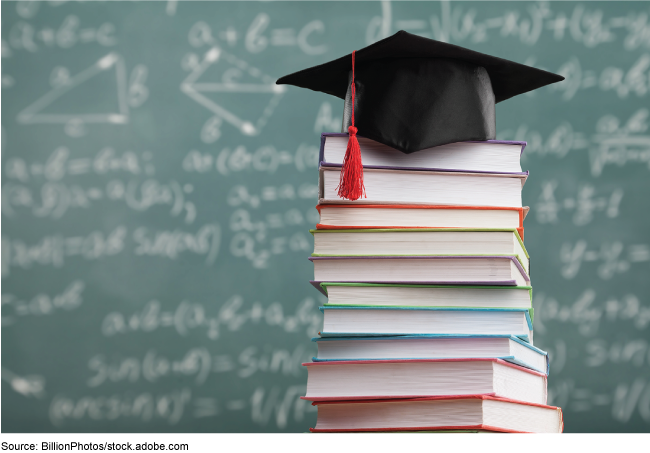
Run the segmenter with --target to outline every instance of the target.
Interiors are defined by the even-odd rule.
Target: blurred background
[[[320,93],[273,85],[277,77],[340,57],[402,30],[560,73],[566,81],[497,105],[497,139],[528,141],[522,166],[531,173],[522,193],[531,210],[525,222],[525,243],[532,259],[536,345],[550,352],[549,400],[563,408],[566,432],[650,432],[650,5],[645,2],[239,2],[126,2],[2,1],[2,431],[303,432],[315,424],[316,410],[303,400],[307,375],[300,364],[316,354],[312,341],[323,321],[317,307],[325,300],[308,282],[314,270],[307,258],[314,247],[309,229],[316,224],[319,133],[340,130],[343,102]]]

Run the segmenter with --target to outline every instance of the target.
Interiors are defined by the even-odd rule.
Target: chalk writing
[[[213,355],[204,347],[191,348],[180,359],[170,359],[162,353],[152,349],[148,351],[141,357],[110,357],[104,354],[96,354],[90,358],[87,365],[91,375],[86,381],[87,387],[98,387],[108,382],[122,382],[133,383],[143,381],[154,383],[166,378],[191,377],[196,385],[203,385],[210,375],[235,371],[238,377],[246,379],[260,372],[273,374],[278,373],[287,376],[301,376],[305,371],[301,364],[313,358],[313,353],[307,351],[301,344],[292,351],[281,349],[272,349],[268,347],[261,348],[251,346],[243,350],[235,363],[230,355],[224,354]]]
[[[635,244],[625,247],[622,242],[618,241],[602,243],[599,249],[590,251],[586,240],[579,240],[573,244],[568,242],[563,243],[560,250],[560,258],[563,264],[561,271],[562,276],[566,279],[572,279],[577,276],[583,264],[587,262],[602,262],[597,269],[598,276],[604,280],[608,280],[617,274],[626,272],[631,269],[633,263],[640,263],[650,261],[650,247],[646,244]]]
[[[638,109],[623,126],[619,119],[613,115],[606,115],[599,119],[596,126],[597,132],[593,139],[597,146],[591,149],[589,154],[592,176],[601,176],[605,167],[609,165],[614,165],[621,167],[629,163],[647,164],[647,168],[650,169],[650,135],[640,135],[648,130],[648,118],[650,114],[649,109]]]
[[[274,386],[269,389],[264,387],[257,387],[248,399],[233,399],[221,404],[216,398],[210,397],[195,398],[193,416],[197,418],[212,417],[223,415],[223,409],[230,413],[243,411],[249,407],[251,420],[256,424],[262,426],[267,426],[271,421],[275,421],[275,426],[281,429],[285,429],[291,419],[297,422],[302,421],[307,414],[316,412],[316,407],[311,405],[308,401],[298,398],[305,393],[306,387],[302,385],[293,385],[286,388]]]
[[[179,255],[185,252],[189,252],[200,255],[206,255],[205,264],[212,264],[216,261],[219,251],[221,239],[221,230],[219,224],[205,224],[195,234],[179,230],[165,230],[159,231],[153,230],[143,227],[136,228],[133,233],[133,239],[136,244],[134,251],[136,255],[143,256],[159,256],[171,259],[177,259]]]
[[[566,101],[573,99],[579,90],[598,89],[606,92],[613,91],[619,98],[624,99],[631,95],[638,97],[644,97],[650,90],[650,85],[645,74],[650,67],[650,54],[643,54],[627,68],[609,66],[598,72],[591,70],[583,70],[577,57],[573,57],[555,71],[566,79],[549,87],[550,91],[558,91],[562,93],[562,99]]]
[[[536,220],[541,224],[549,223],[553,224],[559,222],[559,214],[563,211],[573,212],[572,221],[577,226],[581,226],[586,225],[593,221],[596,213],[603,213],[608,218],[616,218],[619,214],[619,207],[624,194],[623,189],[619,188],[612,190],[610,196],[595,197],[596,193],[596,188],[589,184],[581,185],[575,197],[567,197],[560,201],[556,199],[555,192],[558,186],[558,180],[552,180],[548,181],[543,181],[541,193],[535,206]]]
[[[158,394],[146,392],[138,394],[114,394],[103,396],[84,396],[75,398],[59,394],[52,399],[49,410],[49,420],[55,426],[62,427],[84,420],[96,422],[110,422],[127,419],[149,423],[159,419],[170,425],[175,425],[191,410],[194,418],[210,417],[222,415],[218,399],[210,397],[192,397],[192,391],[187,387],[167,393]],[[285,428],[292,414],[295,421],[302,421],[306,413],[314,412],[315,408],[308,402],[298,398],[305,393],[305,385],[295,385],[284,389],[284,395],[281,388],[273,387],[268,391],[262,387],[256,388],[249,400],[230,400],[224,406],[229,411],[238,411],[251,406],[251,418],[254,423],[264,426],[274,419],[278,428]]]
[[[65,16],[59,28],[53,28],[48,26],[38,29],[29,22],[21,21],[15,22],[9,32],[8,41],[14,50],[25,50],[32,53],[44,49],[58,48],[63,49],[70,49],[79,44],[87,44],[96,43],[106,47],[117,45],[116,29],[113,23],[105,22],[98,27],[81,27],[80,19],[74,15]]]
[[[498,133],[499,140],[526,141],[527,145],[522,155],[522,163],[529,162],[532,156],[552,156],[562,159],[571,151],[585,149],[589,146],[589,142],[583,133],[575,131],[571,123],[565,121],[559,125],[544,139],[542,134],[538,131],[530,129],[528,125],[521,125],[515,129],[507,129]]]
[[[645,423],[650,423],[650,387],[643,378],[638,378],[631,382],[621,382],[613,390],[597,391],[587,388],[578,387],[574,380],[569,379],[561,381],[550,387],[548,392],[549,404],[562,406],[564,412],[583,412],[596,410],[601,407],[610,409],[610,417],[618,423],[627,423],[636,412]]]
[[[235,232],[244,231],[255,233],[255,238],[262,241],[266,236],[267,230],[282,229],[305,225],[315,225],[320,219],[317,209],[309,209],[304,214],[299,210],[294,208],[282,213],[269,213],[263,216],[265,220],[252,220],[251,212],[244,209],[238,209],[234,211],[230,218],[230,229]]]
[[[293,28],[271,29],[269,38],[264,33],[270,22],[269,16],[264,13],[260,13],[255,18],[250,25],[245,36],[245,46],[248,51],[252,53],[259,53],[266,49],[268,45],[287,47],[296,46],[306,54],[311,55],[318,55],[326,52],[328,47],[324,44],[316,45],[312,43],[312,39],[311,35],[315,33],[322,35],[325,30],[325,26],[321,20],[314,20],[308,23],[298,32]]]
[[[538,293],[534,295],[535,318],[535,329],[544,334],[548,331],[547,323],[554,322],[575,324],[578,332],[585,336],[593,336],[598,330],[601,323],[628,322],[638,330],[645,330],[650,324],[650,306],[642,304],[638,297],[633,294],[627,294],[619,298],[610,297],[603,302],[596,302],[600,295],[594,289],[587,289],[572,303],[568,303],[542,293]]]
[[[169,393],[157,394],[146,392],[138,394],[115,394],[103,396],[83,396],[75,399],[58,393],[52,400],[49,409],[49,419],[54,426],[64,426],[68,423],[81,420],[100,421],[108,422],[123,419],[130,419],[145,422],[160,419],[171,425],[177,424],[183,416],[191,400],[191,389],[183,388]]]
[[[93,375],[85,381],[88,387],[97,387],[107,382],[137,382],[141,379],[153,383],[166,376],[188,376],[193,377],[196,384],[203,384],[211,372],[221,372],[228,371],[224,364],[230,364],[230,358],[226,356],[216,356],[214,360],[206,348],[193,348],[186,353],[183,358],[176,360],[169,359],[154,350],[147,351],[142,359],[135,357],[116,358],[110,359],[102,354],[93,355],[88,362],[88,367]]]
[[[568,155],[569,151],[588,149],[589,161],[592,176],[598,177],[602,174],[606,166],[613,165],[621,167],[629,163],[636,163],[647,164],[650,169],[650,135],[642,135],[649,129],[648,120],[650,113],[648,109],[642,108],[634,112],[624,124],[615,115],[604,115],[596,123],[596,133],[588,137],[583,133],[575,131],[571,123],[565,122],[555,128],[545,140],[540,132],[531,129],[526,125],[522,125],[515,129],[510,129],[499,132],[498,139],[504,140],[527,141],[527,146],[522,156],[522,162],[526,162],[533,156],[543,156],[551,155],[561,159]]]
[[[316,410],[307,400],[298,399],[305,394],[306,386],[302,385],[296,385],[287,388],[282,396],[282,390],[277,387],[272,387],[270,391],[262,387],[256,389],[251,397],[251,418],[254,423],[264,426],[268,424],[273,416],[274,417],[277,427],[282,428],[286,427],[290,416],[293,411],[294,420],[299,421],[303,419],[305,412]]]
[[[240,232],[234,235],[230,244],[230,252],[235,257],[248,259],[255,268],[263,269],[268,267],[271,256],[285,253],[288,251],[305,253],[312,249],[311,240],[304,234],[298,232],[288,236],[269,238],[268,241],[257,239],[249,233]],[[268,243],[268,248],[260,249],[256,247],[257,242],[263,242]]]
[[[87,260],[95,260],[115,255],[123,252],[127,231],[125,226],[118,226],[107,234],[101,231],[94,231],[85,236],[74,236],[64,237],[60,235],[53,235],[45,236],[33,245],[29,245],[19,239],[2,238],[2,277],[8,275],[11,267],[18,267],[24,269],[30,269],[36,264],[47,266],[60,267],[64,265],[66,258],[79,256]]]
[[[131,181],[113,180],[109,181],[105,186],[84,187],[80,185],[49,182],[42,185],[38,197],[26,186],[18,184],[5,184],[2,189],[2,214],[9,217],[17,215],[19,208],[24,208],[35,217],[49,217],[54,219],[61,218],[70,210],[79,208],[90,209],[99,203],[108,201],[120,202],[134,211],[141,212],[160,205],[170,207],[169,213],[173,218],[183,214],[184,222],[190,224],[195,220],[197,214],[195,204],[185,197],[194,190],[191,184],[181,186],[176,180],[163,184],[154,179],[148,179],[143,181],[129,180]]]
[[[319,20],[314,20],[306,24],[298,31],[294,28],[282,28],[272,29],[266,32],[271,20],[267,13],[259,13],[251,22],[245,34],[240,33],[231,25],[217,35],[231,46],[236,45],[239,39],[243,36],[246,50],[254,54],[262,52],[270,46],[279,47],[297,47],[307,55],[318,55],[327,52],[327,46],[317,39],[325,32],[325,24]],[[213,45],[217,42],[213,36],[213,29],[206,23],[201,21],[194,24],[188,33],[188,41],[194,47],[200,47],[206,45]]]
[[[266,230],[281,229],[285,232],[288,227],[301,226],[305,223],[305,216],[297,209],[290,209],[283,214],[277,213],[267,214],[265,221],[253,221],[249,212],[243,209],[238,209],[230,217],[230,230],[237,233],[232,237],[230,247],[231,254],[236,257],[243,257],[249,260],[255,268],[264,268],[268,266],[271,256],[283,254],[289,251],[296,252],[308,252],[312,247],[312,240],[301,232],[295,232],[289,236],[273,237],[269,238]],[[311,225],[318,222],[318,213],[314,210],[310,210],[305,214]]]
[[[296,188],[293,184],[284,184],[279,186],[266,186],[261,188],[259,194],[251,194],[246,186],[242,185],[234,186],[229,192],[227,196],[227,201],[230,206],[234,206],[247,205],[253,208],[258,208],[263,200],[266,202],[281,200],[314,199],[318,199],[318,186],[313,184],[302,184]]]
[[[316,309],[316,304],[313,298],[306,298],[299,303],[293,315],[284,314],[283,304],[275,302],[265,306],[258,302],[254,302],[250,309],[244,310],[244,298],[236,294],[221,305],[216,315],[210,315],[202,303],[183,301],[175,308],[168,311],[164,310],[160,302],[154,299],[146,303],[141,310],[131,314],[111,312],[102,320],[101,331],[103,335],[109,337],[136,332],[151,332],[161,329],[171,329],[181,336],[186,336],[192,331],[199,329],[205,333],[210,340],[219,340],[226,331],[239,331],[246,323],[257,324],[264,323],[269,326],[276,326],[286,332],[292,333],[304,330],[310,338],[316,334],[322,322],[321,316]]]
[[[443,1],[433,8],[436,13],[428,17],[398,19],[393,12],[389,1],[382,1],[382,16],[373,18],[368,25],[366,36],[367,45],[388,36],[396,30],[402,29],[423,36],[446,42],[460,42],[481,43],[496,38],[509,38],[514,39],[527,46],[533,46],[547,33],[556,41],[572,40],[589,48],[616,41],[621,37],[624,50],[650,47],[650,26],[647,13],[610,17],[606,17],[603,10],[579,4],[569,13],[562,11],[555,12],[552,3],[542,2],[527,5],[520,10],[509,9],[501,14],[486,18],[479,18],[477,8],[466,8],[461,4]]]
[[[69,148],[62,146],[55,149],[44,162],[38,162],[27,163],[25,159],[13,157],[8,159],[5,165],[5,174],[7,178],[25,183],[43,178],[49,181],[60,181],[65,178],[84,174],[105,175],[124,172],[131,175],[150,174],[156,173],[152,161],[152,153],[148,151],[138,153],[131,151],[126,151],[119,154],[111,147],[105,147],[98,151],[94,157],[85,157],[71,158],[71,152]]]
[[[622,365],[626,364],[630,364],[636,367],[650,366],[650,349],[648,341],[644,339],[608,342],[602,339],[595,339],[586,343],[585,349],[587,354],[584,361],[585,365],[589,367],[599,367],[608,364]]]
[[[237,376],[241,378],[247,378],[258,372],[277,373],[287,376],[303,376],[305,371],[301,364],[310,361],[313,356],[313,351],[306,351],[302,345],[297,346],[292,352],[284,349],[273,349],[269,350],[268,345],[264,345],[268,347],[261,348],[256,346],[251,346],[245,349],[240,353],[238,361],[242,368],[237,372]]]
[[[119,226],[107,234],[96,230],[85,236],[64,237],[60,235],[46,236],[35,244],[29,245],[18,239],[2,237],[2,276],[8,275],[11,267],[29,269],[36,264],[57,267],[61,267],[65,264],[66,258],[80,256],[87,260],[95,260],[120,254],[125,248],[128,230],[123,226]],[[205,263],[209,265],[214,263],[218,255],[221,238],[221,230],[218,224],[206,224],[199,228],[196,234],[179,230],[154,230],[144,227],[135,228],[132,235],[135,256],[158,256],[176,260],[184,252],[206,256]]]
[[[233,149],[225,148],[220,151],[217,156],[207,153],[202,153],[196,150],[191,150],[183,160],[182,167],[187,172],[207,173],[215,170],[224,176],[244,171],[255,171],[274,174],[281,166],[293,164],[299,172],[318,167],[318,148],[310,145],[300,144],[293,155],[287,150],[278,151],[274,146],[264,146],[249,154],[245,146],[239,146]]]
[[[82,293],[85,288],[85,283],[80,280],[74,280],[62,293],[52,297],[43,293],[38,294],[29,300],[24,300],[12,294],[6,293],[2,293],[2,327],[16,324],[17,318],[29,316],[46,316],[51,315],[62,310],[67,311],[73,310],[80,306],[83,302]]]

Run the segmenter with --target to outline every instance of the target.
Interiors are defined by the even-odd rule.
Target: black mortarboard
[[[450,44],[399,31],[395,34],[360,50],[335,60],[282,77],[275,83],[293,85],[330,94],[345,100],[342,131],[350,130],[348,126],[355,126],[361,135],[406,153],[410,153],[435,146],[462,141],[496,139],[495,104],[520,94],[563,80],[562,76],[500,58],[484,54]],[[360,167],[360,156],[354,165]],[[353,72],[353,60],[357,65]],[[361,172],[360,181],[363,188]]]

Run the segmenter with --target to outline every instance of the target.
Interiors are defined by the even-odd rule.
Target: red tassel
[[[351,200],[357,200],[363,195],[365,198],[365,187],[363,181],[363,170],[360,147],[356,135],[358,130],[354,125],[355,85],[355,50],[352,53],[352,71],[351,98],[352,104],[351,125],[348,129],[349,137],[340,175],[340,182],[337,188],[339,197]]]
[[[356,136],[357,128],[353,126],[349,126],[349,139],[340,176],[340,183],[337,188],[339,197],[351,200],[357,200],[363,195],[365,198],[365,189],[363,181],[363,170],[360,147]]]

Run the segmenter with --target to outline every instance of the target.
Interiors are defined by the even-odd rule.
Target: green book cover
[[[334,286],[370,287],[403,287],[407,288],[411,287],[416,288],[445,288],[480,289],[495,290],[499,289],[516,290],[527,290],[529,294],[531,305],[529,312],[531,323],[534,319],[534,310],[532,306],[532,286],[473,286],[445,285],[424,285],[402,284],[366,283],[361,283],[353,282],[349,283],[343,282],[322,282],[320,285],[327,295],[327,286]],[[371,305],[363,305],[357,304],[356,306],[371,307],[402,308],[425,308],[428,306],[405,306],[383,305],[379,306]],[[323,306],[332,307],[336,307],[355,306],[354,304],[330,304],[328,303]],[[462,307],[434,306],[441,308],[475,308],[473,307]],[[497,309],[508,309],[508,307],[487,307]]]

